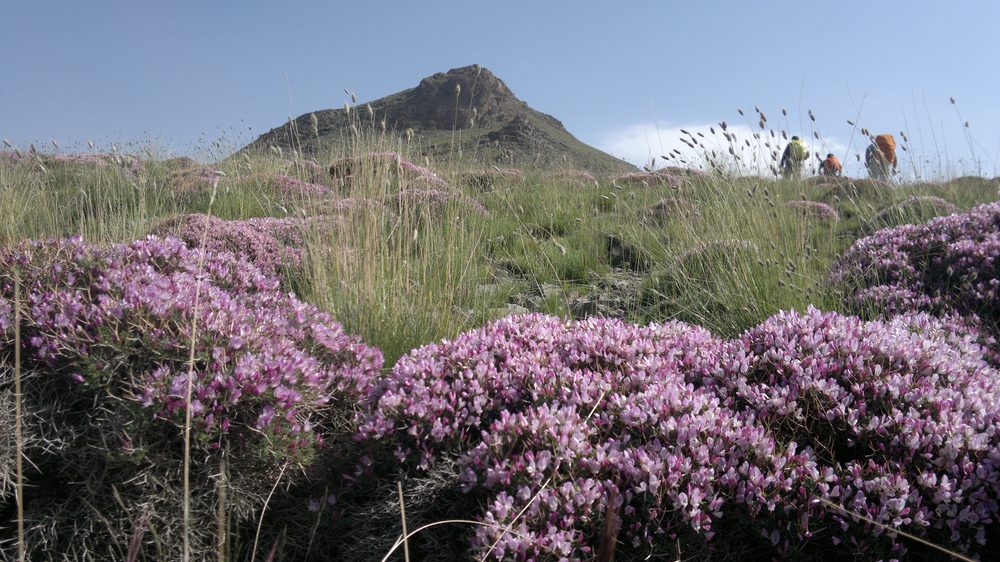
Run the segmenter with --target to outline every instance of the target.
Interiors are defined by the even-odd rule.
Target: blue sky
[[[906,130],[926,173],[979,168],[986,176],[1000,173],[1000,2],[985,0],[955,2],[842,0],[834,3],[756,1],[650,2],[445,1],[441,2],[193,2],[0,0],[0,136],[17,144],[59,142],[65,151],[93,139],[103,146],[148,140],[169,153],[206,155],[214,139],[234,148],[295,114],[344,105],[346,87],[365,101],[414,86],[423,76],[476,62],[488,67],[534,108],[556,116],[581,140],[638,162],[676,147],[679,128],[702,130],[720,120],[752,127],[757,118],[740,120],[737,107],[750,114],[756,103],[774,123],[786,107],[790,131],[810,134],[807,109],[816,113],[818,132],[830,149],[847,156],[859,149],[845,120],[854,119],[875,132]]]

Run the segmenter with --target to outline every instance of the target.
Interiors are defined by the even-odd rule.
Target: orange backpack
[[[891,164],[896,164],[896,146],[894,138],[892,134],[881,134],[875,137],[875,142],[879,149],[885,161]]]
[[[823,162],[823,166],[825,170],[831,173],[840,173],[842,170],[842,166],[839,160],[836,156],[831,156],[826,158]]]

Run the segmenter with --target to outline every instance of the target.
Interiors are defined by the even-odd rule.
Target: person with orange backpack
[[[877,135],[867,149],[865,156],[866,166],[872,179],[881,180],[889,180],[897,171],[897,166],[896,145],[893,135],[887,133]]]
[[[780,168],[782,177],[786,178],[793,177],[798,177],[801,173],[801,164],[809,158],[809,147],[797,136],[792,136],[782,155],[780,162]]]
[[[832,153],[828,153],[825,159],[819,164],[819,174],[823,176],[828,176],[839,177],[842,172],[842,166],[840,160]]]

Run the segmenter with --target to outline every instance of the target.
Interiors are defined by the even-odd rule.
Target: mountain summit
[[[533,109],[515,96],[506,84],[487,69],[479,65],[471,65],[426,77],[415,87],[349,109],[326,109],[305,114],[262,135],[244,149],[265,150],[272,146],[300,149],[307,155],[323,153],[349,139],[352,125],[390,130],[403,133],[411,129],[420,152],[429,156],[442,157],[455,150],[484,164],[574,168],[605,174],[634,170],[633,166],[583,143],[571,135],[558,119]]]

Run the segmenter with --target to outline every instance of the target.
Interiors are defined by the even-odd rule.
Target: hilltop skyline
[[[808,110],[816,115],[817,148],[849,157],[862,150],[846,119],[879,132],[908,132],[925,174],[977,172],[997,176],[1000,146],[1000,38],[995,28],[1000,6],[980,0],[947,7],[924,1],[904,4],[847,2],[835,10],[787,4],[658,5],[633,1],[612,6],[583,2],[571,12],[550,6],[495,7],[443,2],[431,6],[383,5],[333,7],[316,3],[288,8],[257,2],[203,6],[188,2],[140,7],[119,1],[93,6],[0,3],[0,49],[18,55],[0,61],[0,137],[20,146],[58,142],[61,150],[84,149],[89,138],[102,146],[152,143],[164,152],[205,158],[233,150],[298,114],[342,106],[352,92],[363,103],[412,87],[424,76],[475,63],[488,67],[533,108],[557,117],[579,140],[640,165],[681,145],[679,130],[702,131],[724,119],[743,135],[756,126],[755,104],[778,126],[812,138]]]

